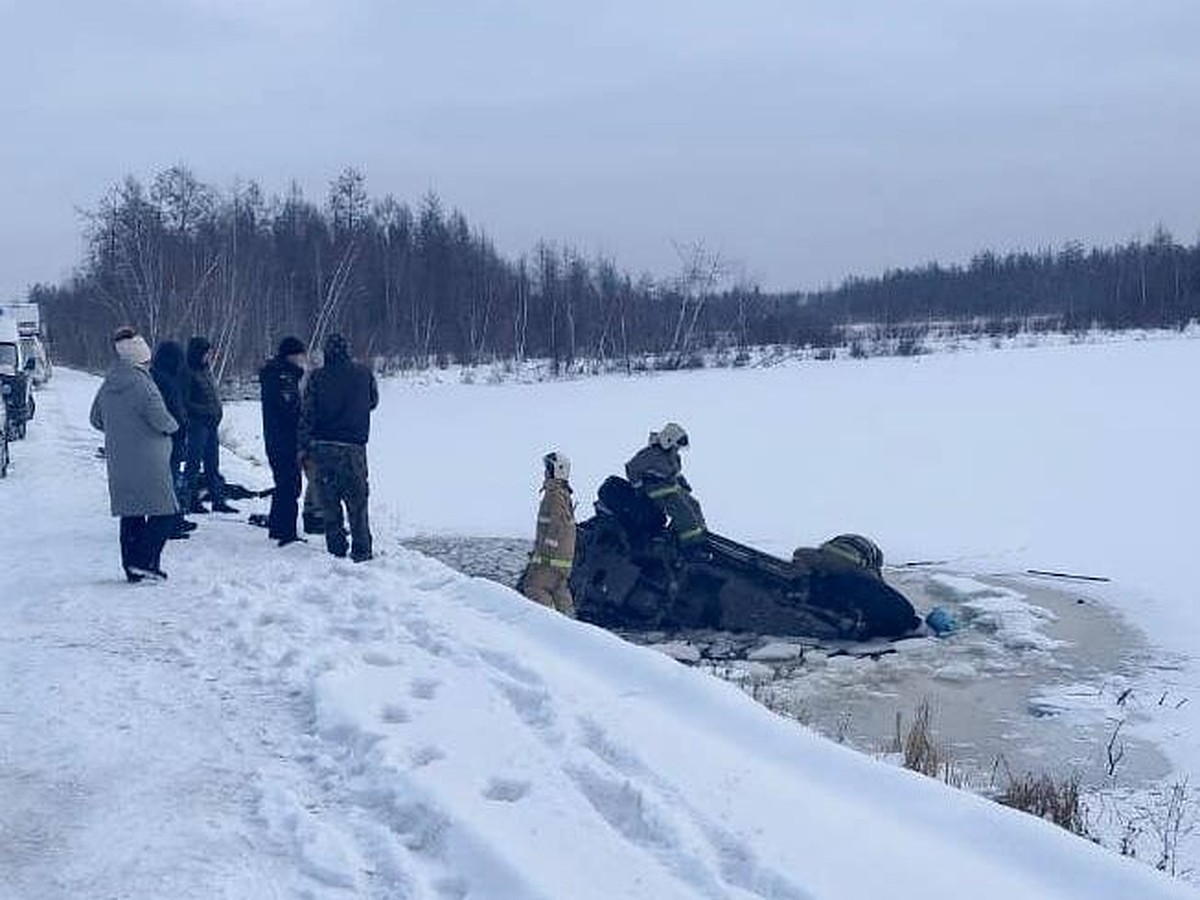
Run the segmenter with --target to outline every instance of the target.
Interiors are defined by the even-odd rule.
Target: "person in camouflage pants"
[[[311,448],[317,471],[317,496],[321,503],[327,548],[334,556],[345,556],[348,549],[343,512],[344,503],[353,550],[352,558],[358,562],[372,557],[372,538],[369,526],[368,505],[369,490],[366,446],[360,445],[316,441]]]
[[[371,412],[377,407],[379,398],[375,378],[369,369],[351,360],[348,344],[341,335],[332,334],[324,342],[324,365],[311,374],[303,397],[299,441],[301,454],[315,463],[317,474],[317,491],[323,512],[326,547],[331,554],[342,558],[349,552],[352,561],[360,562],[371,559],[373,554],[367,507],[369,493],[366,445],[369,437]],[[350,539],[348,543],[345,527],[346,518],[350,527]]]

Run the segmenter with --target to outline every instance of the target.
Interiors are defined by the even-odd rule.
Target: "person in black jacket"
[[[264,442],[274,481],[274,488],[268,520],[269,536],[283,546],[301,540],[297,533],[298,500],[301,489],[301,474],[298,438],[301,403],[300,381],[303,376],[306,359],[305,345],[297,338],[289,336],[280,342],[276,355],[263,366],[259,374],[262,409]]]
[[[225,502],[219,466],[219,451],[218,428],[223,412],[215,381],[209,368],[210,343],[205,337],[192,337],[189,342],[187,350],[188,373],[184,398],[188,417],[187,458],[185,475],[190,493],[190,511],[197,513],[207,512],[198,499],[198,484],[200,467],[203,462],[205,480],[214,512],[236,513],[236,509]]]
[[[368,368],[351,360],[347,343],[341,335],[332,334],[324,342],[324,366],[311,374],[303,399],[300,432],[301,454],[310,454],[317,464],[318,491],[324,515],[326,547],[334,556],[344,557],[349,549],[351,558],[357,562],[372,558],[372,542],[368,518],[368,476],[366,446],[369,438],[370,416],[378,404],[378,390],[374,376]],[[342,505],[349,520],[351,543],[348,548]]]
[[[186,381],[186,372],[184,350],[178,342],[168,340],[160,343],[154,353],[150,371],[168,411],[180,426],[172,435],[172,447],[170,459],[171,472],[180,509],[187,509],[189,496],[183,473],[183,466],[186,459],[188,415],[184,397]],[[195,523],[186,520],[181,512],[176,518],[172,538],[183,538],[196,527]]]

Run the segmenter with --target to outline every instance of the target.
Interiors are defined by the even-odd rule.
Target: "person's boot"
[[[237,513],[238,509],[232,506],[222,499],[221,501],[214,502],[212,506],[212,511],[216,513]]]
[[[302,515],[303,523],[303,530],[305,534],[314,535],[323,535],[325,531],[323,519],[320,514],[306,511]]]
[[[130,566],[127,570],[127,575],[138,576],[138,580],[148,579],[154,581],[163,581],[167,580],[167,575],[161,568],[155,567],[150,567]]]

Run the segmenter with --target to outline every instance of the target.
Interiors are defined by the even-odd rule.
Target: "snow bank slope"
[[[7,896],[265,897],[580,898],[962,898],[1158,898],[1196,896],[1190,889],[1040,822],[855,754],[767,712],[733,688],[599,631],[536,608],[502,587],[463,577],[380,536],[388,555],[363,567],[330,559],[310,545],[279,550],[237,520],[206,521],[194,539],[168,549],[169,586],[131,587],[117,581],[115,524],[107,518],[102,469],[83,418],[95,382],[64,372],[43,398],[37,432],[19,451],[13,478],[0,484],[0,505],[9,510],[36,496],[38,512],[0,551],[6,581],[0,604],[0,676],[7,688],[0,717],[0,860]]]

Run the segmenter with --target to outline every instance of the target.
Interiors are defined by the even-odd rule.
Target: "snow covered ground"
[[[731,686],[398,547],[399,536],[425,531],[523,535],[531,526],[540,452],[558,445],[574,456],[581,500],[668,416],[686,422],[694,438],[688,473],[719,530],[781,552],[849,528],[875,534],[895,558],[954,558],[960,572],[1038,567],[1101,569],[1119,582],[1107,593],[1175,655],[1170,680],[1186,697],[1196,684],[1184,525],[1198,488],[1186,469],[1198,426],[1179,413],[1183,384],[1194,383],[1200,344],[1183,342],[955,356],[515,387],[386,385],[372,446],[373,508],[381,558],[362,567],[328,558],[313,544],[279,550],[239,520],[219,516],[167,551],[168,585],[128,587],[120,578],[101,465],[85,415],[96,381],[63,371],[41,396],[39,417],[0,490],[0,509],[21,523],[0,545],[0,898],[162,897],[671,898],[1081,897],[1091,900],[1196,896],[1193,889],[1033,819],[838,746],[767,711]],[[1195,760],[1190,703],[1154,721],[1180,771]],[[232,409],[227,436],[244,454],[255,449],[253,408]],[[256,484],[264,475],[230,458],[229,475]]]
[[[799,362],[766,369],[715,370],[633,377],[612,376],[528,385],[444,383],[434,377],[385,383],[371,447],[373,514],[402,534],[530,535],[543,453],[557,447],[572,457],[580,517],[588,514],[596,487],[643,443],[647,432],[671,418],[685,424],[692,439],[685,470],[714,530],[782,555],[845,531],[860,531],[880,541],[890,562],[933,561],[964,575],[1019,574],[1030,568],[1109,577],[1110,583],[1073,583],[1071,589],[1119,609],[1158,647],[1158,678],[1128,699],[1154,718],[1141,729],[1161,742],[1183,776],[1200,771],[1200,671],[1195,660],[1200,624],[1200,593],[1192,566],[1200,492],[1195,449],[1200,443],[1193,387],[1200,382],[1200,334],[1075,344],[1050,339],[1044,345],[898,358]],[[227,436],[242,452],[261,455],[257,406],[245,403],[231,412]]]

